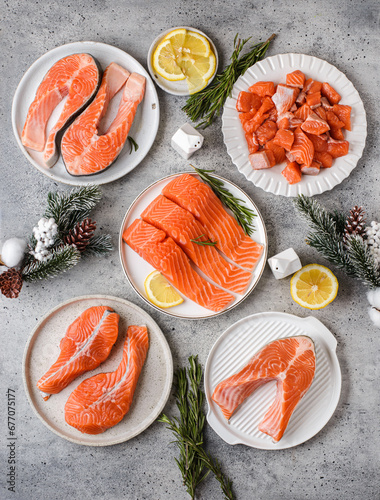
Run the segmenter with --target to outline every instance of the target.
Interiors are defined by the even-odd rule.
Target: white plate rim
[[[177,177],[186,173],[198,176],[194,171],[185,171],[164,177],[154,182],[145,188],[134,200],[131,204],[126,213],[121,224],[119,235],[119,253],[121,265],[128,282],[140,298],[142,298],[149,306],[166,315],[182,319],[195,320],[202,320],[216,317],[233,309],[246,299],[255,288],[261,278],[264,271],[267,259],[268,249],[268,237],[264,220],[258,208],[251,198],[238,186],[233,182],[213,173],[212,176],[224,182],[227,186],[231,185],[239,191],[248,199],[255,211],[262,225],[265,238],[263,243],[264,251],[260,259],[259,265],[261,265],[261,269],[253,285],[241,297],[238,301],[222,311],[203,316],[184,316],[172,313],[169,309],[162,309],[152,303],[137,289],[124,266],[122,255],[124,243],[122,237],[128,217],[134,206],[141,198],[145,193],[157,184],[170,179]]]
[[[255,313],[239,320],[230,326],[221,334],[212,347],[206,360],[204,374],[205,393],[208,406],[207,416],[206,417],[209,424],[218,435],[226,442],[231,445],[242,444],[256,449],[271,450],[276,451],[291,448],[302,444],[312,438],[322,430],[329,421],[333,415],[339,402],[342,384],[342,376],[339,361],[336,353],[337,341],[331,331],[319,320],[313,316],[301,317],[291,314],[278,311],[265,312]],[[281,440],[275,444],[268,441],[263,441],[262,445],[256,445],[238,438],[230,431],[227,423],[220,424],[213,410],[214,404],[211,397],[214,388],[209,387],[208,382],[210,375],[210,366],[215,352],[223,340],[242,324],[248,320],[261,318],[267,319],[276,318],[282,318],[288,321],[294,321],[302,325],[309,325],[310,328],[319,329],[330,351],[333,366],[335,373],[333,399],[333,403],[330,403],[330,411],[326,412],[322,421],[307,438],[303,438],[293,445]]]
[[[248,69],[244,75],[239,77],[235,83],[230,97],[225,102],[222,119],[222,129],[224,141],[229,155],[240,173],[256,186],[272,194],[292,197],[302,194],[308,196],[319,194],[332,189],[348,177],[357,164],[362,155],[365,146],[367,133],[367,124],[366,115],[363,103],[358,92],[346,75],[335,66],[320,58],[300,53],[286,53],[265,58]],[[353,141],[347,138],[350,142],[350,150],[348,155],[334,160],[334,164],[330,169],[326,169],[317,176],[304,176],[299,183],[290,185],[281,174],[282,166],[274,166],[276,181],[270,173],[273,169],[265,171],[251,169],[248,158],[248,150],[242,130],[236,109],[236,100],[239,91],[247,88],[259,79],[264,79],[266,74],[282,68],[284,81],[287,72],[296,69],[310,71],[317,65],[325,69],[327,75],[333,75],[336,80],[327,79],[333,86],[338,81],[336,88],[341,93],[341,87],[347,87],[348,96],[352,96],[353,101],[346,102],[344,94],[342,97],[342,104],[350,104],[358,113],[358,120],[352,120],[352,131],[345,134],[356,134],[357,140]],[[253,75],[256,70],[263,78],[258,78]],[[234,132],[233,127],[238,122],[239,128]],[[310,68],[305,67],[306,63],[310,65]]]
[[[173,360],[170,348],[166,339],[160,328],[150,315],[138,306],[124,299],[112,296],[98,294],[100,295],[89,295],[74,297],[59,304],[47,312],[38,322],[30,334],[24,349],[22,364],[22,374],[24,389],[28,401],[34,412],[42,423],[52,432],[62,438],[73,443],[93,447],[110,446],[131,440],[138,435],[146,430],[157,418],[162,411],[170,396],[173,380]],[[137,429],[135,433],[126,438],[122,437],[103,442],[93,443],[84,442],[79,438],[72,438],[59,432],[54,426],[50,425],[48,420],[42,416],[35,406],[29,388],[29,381],[27,371],[27,363],[30,358],[34,339],[38,336],[38,332],[45,322],[58,311],[74,303],[83,300],[104,300],[121,303],[126,306],[134,310],[139,314],[146,317],[153,325],[155,329],[155,333],[159,339],[163,348],[165,355],[166,367],[168,372],[161,406],[155,409],[150,419],[143,428]]]
[[[75,186],[92,184],[101,185],[116,181],[126,175],[140,164],[148,153],[154,142],[157,134],[160,121],[160,114],[159,101],[156,89],[146,69],[131,55],[119,48],[112,45],[101,42],[89,41],[78,41],[68,43],[54,48],[44,53],[34,61],[24,73],[16,88],[12,102],[11,115],[12,128],[17,144],[19,148],[27,159],[35,168],[48,177],[53,180],[68,185]],[[17,131],[17,119],[16,117],[19,101],[22,97],[22,88],[26,83],[31,73],[42,63],[57,52],[64,50],[62,57],[80,51],[87,50],[91,51],[91,47],[96,47],[107,50],[112,53],[118,54],[122,57],[133,61],[147,80],[147,85],[150,85],[150,90],[153,94],[153,101],[149,105],[155,104],[155,119],[152,125],[150,140],[146,144],[143,155],[135,165],[131,162],[126,173],[122,171],[112,176],[108,167],[104,172],[90,176],[85,176],[62,178],[61,176],[54,173],[54,166],[48,169],[43,167],[29,155],[27,148],[25,148]],[[104,173],[107,176],[104,180]]]

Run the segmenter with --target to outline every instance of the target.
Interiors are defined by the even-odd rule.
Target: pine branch
[[[347,238],[347,251],[350,259],[355,270],[355,277],[362,281],[367,286],[371,288],[380,287],[380,277],[377,264],[376,263],[373,256],[364,240],[359,235],[352,235]]]
[[[40,261],[34,260],[25,266],[22,272],[22,276],[24,280],[30,282],[42,279],[52,278],[63,272],[68,270],[77,264],[80,259],[80,252],[73,246],[67,245],[52,251],[52,255],[48,261]]]
[[[113,250],[111,235],[107,234],[105,235],[97,235],[92,237],[89,242],[84,253],[85,255],[88,254],[99,256],[105,255]]]

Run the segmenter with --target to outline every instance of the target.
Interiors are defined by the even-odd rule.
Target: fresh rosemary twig
[[[202,368],[198,361],[197,356],[193,356],[189,358],[190,367],[177,370],[176,375],[177,380],[176,393],[176,402],[181,416],[170,419],[165,415],[160,416],[159,421],[167,424],[167,428],[171,430],[176,438],[176,443],[180,452],[180,458],[175,460],[182,474],[183,483],[192,499],[195,498],[196,487],[212,472],[220,484],[226,499],[233,500],[232,482],[224,476],[218,461],[213,459],[203,448],[203,431],[205,423],[205,418],[203,407],[205,396],[201,389],[202,373]]]
[[[215,171],[197,168],[191,165],[203,181],[207,183],[222,202],[228,208],[232,211],[237,221],[247,235],[251,235],[255,229],[253,224],[253,220],[256,215],[252,210],[244,205],[244,201],[236,197],[224,187],[224,182],[209,174]]]
[[[139,147],[135,140],[132,137],[128,136],[128,140],[130,145],[130,150],[129,154],[130,154],[134,151],[137,151]]]
[[[201,234],[201,235],[194,239],[190,239],[190,241],[199,245],[206,246],[213,246],[217,245],[217,242],[214,242],[209,239],[205,240],[207,241],[200,240],[201,237],[206,236],[205,234]]]
[[[250,52],[239,58],[240,54],[244,46],[251,38],[241,40],[236,33],[234,41],[234,50],[232,55],[230,65],[221,73],[217,74],[209,86],[189,97],[183,109],[193,123],[203,118],[203,120],[195,127],[200,128],[205,128],[211,125],[215,117],[219,115],[228,96],[230,96],[233,86],[238,78],[245,73],[245,71],[258,61],[264,58],[271,41],[276,37],[274,33],[266,42],[257,44],[251,47]]]

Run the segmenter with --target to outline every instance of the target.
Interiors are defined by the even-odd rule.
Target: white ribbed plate
[[[278,55],[264,59],[247,70],[245,74],[238,79],[234,85],[231,97],[227,99],[224,108],[222,129],[227,150],[233,162],[241,173],[256,186],[274,194],[292,197],[302,194],[309,196],[322,193],[333,188],[344,180],[355,167],[362,154],[365,144],[367,132],[366,116],[363,104],[357,91],[345,75],[334,66],[318,58],[302,54],[289,53]],[[351,119],[352,123],[352,130],[343,132],[350,145],[348,155],[335,159],[331,169],[322,169],[318,176],[304,175],[299,183],[290,185],[281,173],[285,166],[285,162],[270,169],[262,170],[253,170],[248,159],[248,148],[236,108],[236,103],[239,93],[258,81],[272,81],[276,83],[285,83],[286,74],[297,69],[303,70],[307,78],[311,77],[319,81],[325,81],[332,85],[342,97],[341,103],[352,107]]]
[[[230,444],[245,444],[254,448],[278,450],[296,446],[311,438],[323,428],[332,416],[338,403],[341,389],[341,373],[336,351],[337,342],[334,336],[320,321],[313,317],[301,318],[288,314],[275,312],[253,314],[239,321],[227,329],[212,347],[205,366],[205,390],[209,408],[207,419],[211,426],[223,440]],[[259,349],[268,343],[277,339],[305,334],[314,340],[316,351],[316,373],[310,389],[297,405],[282,439],[275,444],[270,437],[258,430],[258,426],[275,398],[276,382],[270,382],[256,390],[235,412],[228,423],[218,406],[210,399],[218,383],[242,369]]]

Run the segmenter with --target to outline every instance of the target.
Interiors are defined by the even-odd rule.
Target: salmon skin
[[[145,361],[149,345],[148,332],[146,326],[128,326],[127,337],[124,344],[122,361],[116,371],[97,374],[83,381],[70,395],[65,406],[65,419],[68,424],[85,434],[99,434],[119,423],[129,411],[140,374]]]
[[[98,92],[93,102],[86,109],[71,125],[64,134],[62,140],[62,157],[68,173],[74,176],[92,175],[103,171],[115,161],[123,148],[134,119],[138,105],[144,97],[146,81],[145,77],[136,73],[131,73],[115,63],[111,63],[106,69]],[[117,114],[107,131],[100,136],[99,129],[100,122],[107,110],[109,103],[114,96],[125,84]]]
[[[200,181],[190,174],[182,174],[174,179],[166,185],[162,191],[163,195],[191,213],[205,228],[210,238],[217,243],[216,247],[225,255],[234,262],[240,266],[249,270],[253,270],[261,256],[263,251],[263,246],[257,243],[247,236],[239,225],[234,217],[227,213],[219,199],[208,185]]]
[[[202,272],[217,284],[226,289],[238,293],[243,293],[252,277],[251,273],[240,268],[230,263],[223,258],[213,246],[196,244],[195,241],[206,241],[209,239],[205,228],[197,221],[193,215],[165,197],[160,195],[141,213],[141,218],[146,222],[162,230],[176,242],[186,254]]]
[[[34,99],[29,108],[22,134],[21,139],[24,146],[40,152],[44,151],[44,162],[47,167],[52,167],[58,159],[57,143],[59,142],[59,134],[70,122],[94,97],[99,87],[101,76],[99,66],[95,59],[89,54],[73,54],[58,61],[49,70],[38,88]],[[60,116],[46,140],[46,129],[48,121],[54,109],[67,95],[67,99]]]
[[[306,393],[310,387],[314,378],[315,370],[315,355],[314,342],[307,336],[295,336],[274,341],[263,347],[240,372],[219,383],[216,387],[212,396],[213,401],[219,405],[225,418],[229,420],[240,404],[262,385],[271,380],[277,380],[277,391],[275,400],[259,425],[259,431],[270,435],[276,443],[281,439],[286,429],[291,416],[300,400]]]
[[[192,267],[189,258],[175,242],[172,238],[168,237],[165,232],[145,222],[140,219],[136,219],[126,230],[123,234],[123,240],[146,261],[159,271],[182,293],[187,297],[202,306],[216,312],[223,310],[234,300],[234,296],[228,293],[203,279]]]
[[[38,389],[47,394],[55,394],[60,392],[66,387],[76,378],[87,371],[97,368],[108,356],[112,347],[116,341],[118,334],[119,315],[113,311],[110,307],[104,306],[95,306],[87,309],[70,325],[60,343],[60,353],[58,359],[37,383]]]

